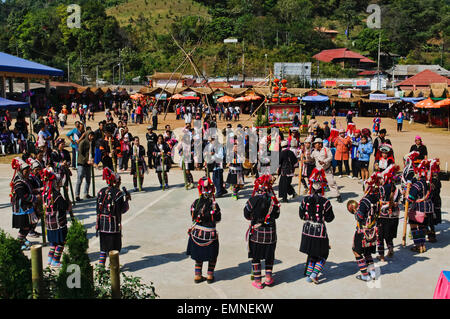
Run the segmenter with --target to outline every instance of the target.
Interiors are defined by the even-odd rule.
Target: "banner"
[[[336,87],[337,82],[336,81],[328,80],[326,80],[324,86],[327,87]]]
[[[280,106],[270,106],[269,109],[269,121],[270,123],[291,122],[293,121],[295,115],[298,114],[300,118],[300,107],[297,105],[292,105],[287,106],[283,105],[278,105]]]
[[[387,98],[387,94],[370,94],[369,97],[370,100],[386,100]]]
[[[340,99],[347,98],[351,98],[351,92],[347,90],[341,90],[339,91],[338,92],[338,98],[342,98]]]

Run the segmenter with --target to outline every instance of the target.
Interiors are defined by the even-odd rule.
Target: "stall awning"
[[[420,101],[426,99],[423,97],[419,97],[417,98],[401,98],[401,100],[405,102],[414,103],[414,104]]]
[[[13,108],[26,107],[30,104],[27,102],[23,102],[10,100],[3,98],[0,97],[0,107],[1,109],[8,108]]]
[[[320,95],[316,95],[318,96],[306,96],[302,98],[302,101],[309,102],[324,102],[329,101],[329,100],[328,96]]]
[[[63,76],[64,72],[61,70],[43,65],[38,63],[23,59],[15,56],[0,52],[0,73],[3,72],[13,73],[19,75],[21,74],[26,75],[33,75],[56,76]]]

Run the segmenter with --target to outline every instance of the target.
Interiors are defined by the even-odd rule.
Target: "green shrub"
[[[154,299],[159,296],[155,292],[155,288],[151,286],[142,283],[140,277],[128,276],[125,273],[121,272],[121,299]],[[104,267],[98,265],[95,269],[95,293],[98,299],[108,299],[112,298],[110,279],[110,271]]]
[[[95,298],[94,292],[93,275],[93,268],[90,263],[89,257],[87,253],[88,245],[87,232],[83,225],[78,220],[74,220],[68,230],[65,248],[65,252],[63,256],[61,269],[57,280],[58,292],[57,294],[58,298],[73,299]],[[67,272],[67,267],[72,264],[79,265],[81,274],[81,288],[67,288],[67,278],[72,274]]]
[[[18,240],[13,238],[0,229],[0,299],[23,299],[30,298],[32,293],[31,266],[31,262],[23,253],[21,249],[22,244]]]

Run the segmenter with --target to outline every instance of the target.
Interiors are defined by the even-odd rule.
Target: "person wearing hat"
[[[29,177],[31,170],[30,165],[17,156],[12,162],[12,167],[14,171],[14,174],[10,184],[11,186],[11,204],[13,215],[12,224],[12,228],[20,229],[19,230],[17,239],[22,243],[22,250],[28,249],[31,245],[27,238],[26,238],[33,227],[39,220],[39,219],[33,206],[42,199],[42,196],[37,194],[33,194],[32,186],[30,184]]]
[[[48,256],[48,265],[52,267],[60,267],[60,261],[66,240],[68,231],[67,224],[67,212],[72,210],[72,206],[71,202],[64,199],[59,190],[62,185],[60,176],[54,173],[53,169],[49,168],[44,170],[42,176],[43,176],[44,188],[43,195],[45,211],[45,222],[47,230],[47,239],[50,244],[50,248]]]
[[[299,158],[300,166],[303,162],[302,172],[302,176],[301,181],[305,189],[304,190],[304,194],[308,194],[307,193],[309,187],[307,183],[315,166],[315,161],[311,156],[312,151],[314,150],[312,146],[312,137],[310,136],[305,139],[300,151]]]
[[[330,201],[323,197],[324,189],[327,184],[324,171],[320,170],[314,169],[309,180],[310,182],[310,193],[302,201],[299,208],[299,216],[304,222],[300,247],[299,251],[308,255],[305,274],[308,282],[319,283],[318,276],[322,273],[325,262],[328,257],[330,248],[329,244],[329,240],[325,224],[334,220],[334,214]]]
[[[386,143],[387,144],[382,144],[379,148],[380,154],[381,152],[381,157],[377,160],[375,160],[374,166],[374,170],[380,172],[381,172],[388,168],[390,165],[395,164],[395,160],[392,156],[392,146]]]
[[[147,129],[146,137],[147,143],[147,148],[148,166],[151,170],[152,169],[154,164],[153,157],[153,149],[157,142],[157,134],[153,132],[153,128],[152,126],[148,126]]]
[[[351,139],[352,140],[351,153],[351,161],[352,175],[353,173],[352,179],[356,179],[360,178],[360,172],[359,161],[357,155],[358,146],[359,146],[361,138],[361,130],[357,129]]]
[[[386,129],[381,129],[379,132],[378,136],[375,139],[373,143],[373,154],[375,158],[375,160],[378,160],[380,158],[381,154],[380,150],[379,152],[379,147],[386,142],[386,133],[387,133]]]
[[[322,124],[324,124],[323,133],[324,131],[323,138],[327,140],[328,140],[331,134],[331,130],[329,126],[327,125],[329,124],[328,121],[326,121]]]
[[[100,249],[99,266],[105,266],[106,259],[110,251],[115,250],[120,251],[122,247],[122,214],[126,213],[129,209],[129,205],[128,202],[131,198],[126,189],[120,190],[121,178],[119,174],[114,172],[106,166],[103,170],[103,174],[102,178],[106,181],[107,185],[98,192],[97,197],[97,208],[96,237],[100,232]]]
[[[279,190],[279,198],[282,198],[282,202],[288,202],[287,196],[292,194],[292,198],[295,198],[297,194],[292,186],[292,179],[294,175],[295,168],[296,162],[297,164],[297,159],[295,155],[288,147],[288,141],[281,141],[281,148],[282,150],[280,154],[278,175],[280,175]]]
[[[29,177],[29,182],[32,188],[33,194],[37,195],[42,194],[44,185],[42,180],[41,173],[44,168],[38,160],[31,158],[29,158],[25,161],[30,165],[31,171]],[[42,218],[43,215],[42,210],[42,204],[39,200],[34,203],[34,208],[38,217]],[[31,229],[28,235],[33,238],[37,238],[42,235],[35,230],[37,224],[34,224]],[[45,225],[42,226],[45,227]]]
[[[428,155],[427,148],[423,143],[422,139],[420,136],[416,136],[415,139],[415,144],[413,144],[410,148],[410,152],[416,151],[419,152],[419,156],[416,159],[414,163],[417,165],[418,164],[423,160],[425,159],[426,160]]]
[[[350,177],[349,157],[349,153],[352,143],[352,142],[349,136],[346,136],[345,129],[339,129],[339,136],[335,139],[333,143],[336,148],[335,159],[337,161],[337,165],[339,170],[338,175],[341,179],[342,175],[342,164],[344,163],[347,177]]]
[[[212,181],[207,177],[202,177],[198,182],[198,189],[200,197],[193,202],[190,209],[190,213],[193,225],[188,231],[189,237],[186,254],[190,256],[195,262],[195,270],[194,283],[201,283],[206,279],[209,284],[214,283],[214,271],[219,251],[219,240],[216,228],[216,224],[221,221],[221,211],[219,206],[216,202],[214,196],[215,188]],[[203,262],[208,262],[207,278],[202,276],[202,270]]]
[[[323,140],[319,138],[316,138],[313,143],[314,150],[311,154],[311,156],[315,161],[315,165],[318,170],[323,169],[331,191],[331,196],[336,196],[339,203],[343,201],[339,191],[336,183],[334,179],[332,166],[331,164],[333,157],[331,150],[328,148],[323,146]]]
[[[69,178],[72,174],[69,168],[71,160],[70,152],[65,149],[66,145],[64,138],[58,138],[55,143],[55,148],[52,152],[50,156],[50,165],[55,173],[58,174],[63,182],[62,184],[63,188],[64,198],[69,201],[69,193],[68,189],[69,185]]]

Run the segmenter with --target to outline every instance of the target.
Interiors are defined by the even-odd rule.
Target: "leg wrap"
[[[259,260],[253,260],[252,262],[252,266],[254,278],[255,282],[260,283],[261,283],[261,264]]]
[[[101,251],[100,254],[99,260],[99,264],[104,266],[106,262],[106,256],[107,256],[106,252]]]
[[[324,267],[326,260],[324,259],[322,259],[317,262],[316,263],[314,267],[313,272],[317,274],[318,275],[323,272],[323,265]]]
[[[48,262],[49,266],[51,264],[54,257],[54,253],[55,253],[56,246],[55,244],[51,244],[50,249],[48,255]]]
[[[201,276],[202,274],[202,270],[203,262],[199,261],[196,261],[195,264],[195,276]]]
[[[365,276],[369,275],[368,274],[366,261],[365,261],[364,257],[355,257],[357,263],[362,275]]]
[[[212,261],[209,261],[208,265],[208,269],[207,274],[209,276],[213,276],[216,264],[216,260]]]
[[[273,266],[273,261],[266,261],[265,264],[265,275],[267,279],[268,279],[272,278]]]
[[[59,265],[60,263],[61,256],[64,248],[64,245],[57,245],[55,249],[54,256],[52,263],[52,265]]]
[[[314,263],[311,259],[308,263],[306,272],[306,276],[308,276],[309,277],[314,270],[315,262]]]

